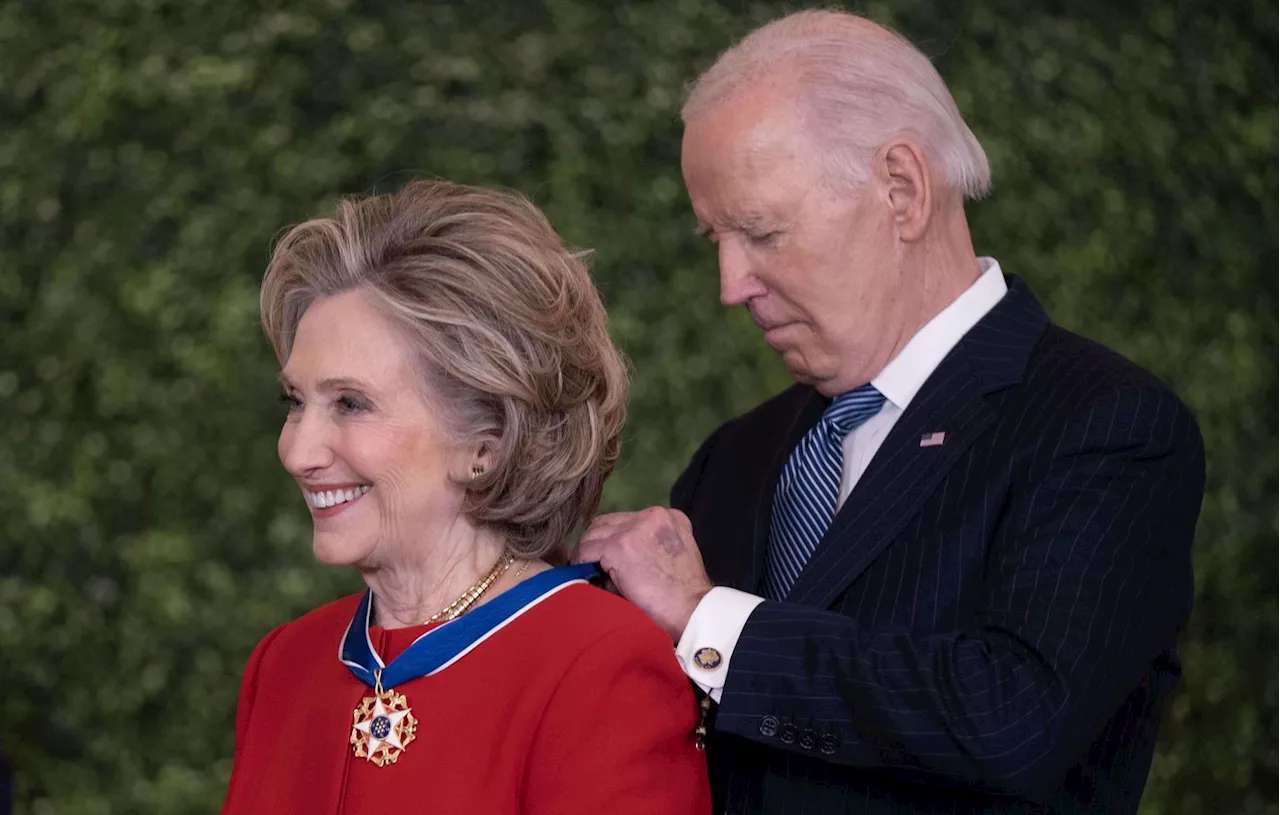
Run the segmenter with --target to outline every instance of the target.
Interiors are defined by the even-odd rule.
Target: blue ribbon
[[[420,636],[396,659],[387,666],[374,649],[368,635],[368,628],[372,602],[371,590],[365,592],[345,633],[340,647],[339,658],[357,678],[376,689],[380,675],[382,689],[389,689],[408,681],[437,672],[451,664],[527,608],[549,594],[570,583],[590,580],[602,574],[597,564],[591,563],[556,568],[534,575],[461,617],[443,624]]]

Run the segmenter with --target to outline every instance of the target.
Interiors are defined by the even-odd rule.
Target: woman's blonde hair
[[[596,511],[604,482],[619,455],[619,434],[624,421],[628,382],[625,361],[607,333],[605,309],[580,254],[569,250],[537,207],[517,193],[435,181],[413,181],[397,193],[341,201],[333,217],[314,219],[290,229],[275,246],[261,290],[260,311],[263,327],[282,366],[287,359],[303,312],[316,300],[348,291],[363,290],[406,335],[416,350],[424,387],[445,426],[458,441],[487,443],[493,464],[468,486],[463,510],[474,523],[498,528],[518,556],[541,557],[564,545]]]

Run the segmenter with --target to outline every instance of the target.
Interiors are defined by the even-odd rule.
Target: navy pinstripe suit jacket
[[[1163,383],[1113,352],[1051,324],[1025,283],[1010,277],[1010,292],[952,350],[895,424],[784,602],[765,601],[752,613],[733,654],[709,749],[718,813],[817,813],[1135,812],[1149,768],[1158,721],[1180,672],[1174,644],[1192,603],[1191,545],[1204,487],[1203,444],[1193,417]],[[719,428],[700,448],[672,491],[672,506],[689,514],[712,581],[759,593],[775,487],[788,454],[824,409],[825,399],[799,385]],[[945,432],[942,446],[920,447],[922,435]]]

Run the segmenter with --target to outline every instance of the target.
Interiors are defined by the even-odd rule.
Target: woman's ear
[[[452,482],[462,485],[469,485],[491,470],[494,464],[493,445],[487,441],[465,444],[458,447],[450,458],[449,477]]]
[[[476,448],[473,455],[471,467],[471,472],[479,474],[483,474],[492,470],[494,465],[493,445],[487,441],[479,444]]]

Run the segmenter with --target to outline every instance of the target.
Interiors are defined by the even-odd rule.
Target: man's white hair
[[[880,146],[901,135],[912,139],[941,170],[947,186],[973,200],[990,191],[990,168],[985,152],[964,121],[950,93],[927,56],[902,37],[856,15],[840,11],[808,10],[785,16],[758,29],[724,53],[692,85],[681,115],[686,125],[704,111],[725,100],[740,88],[757,85],[772,75],[794,76],[798,81],[797,95],[805,125],[822,149],[835,182],[857,183],[867,180],[869,161]]]

